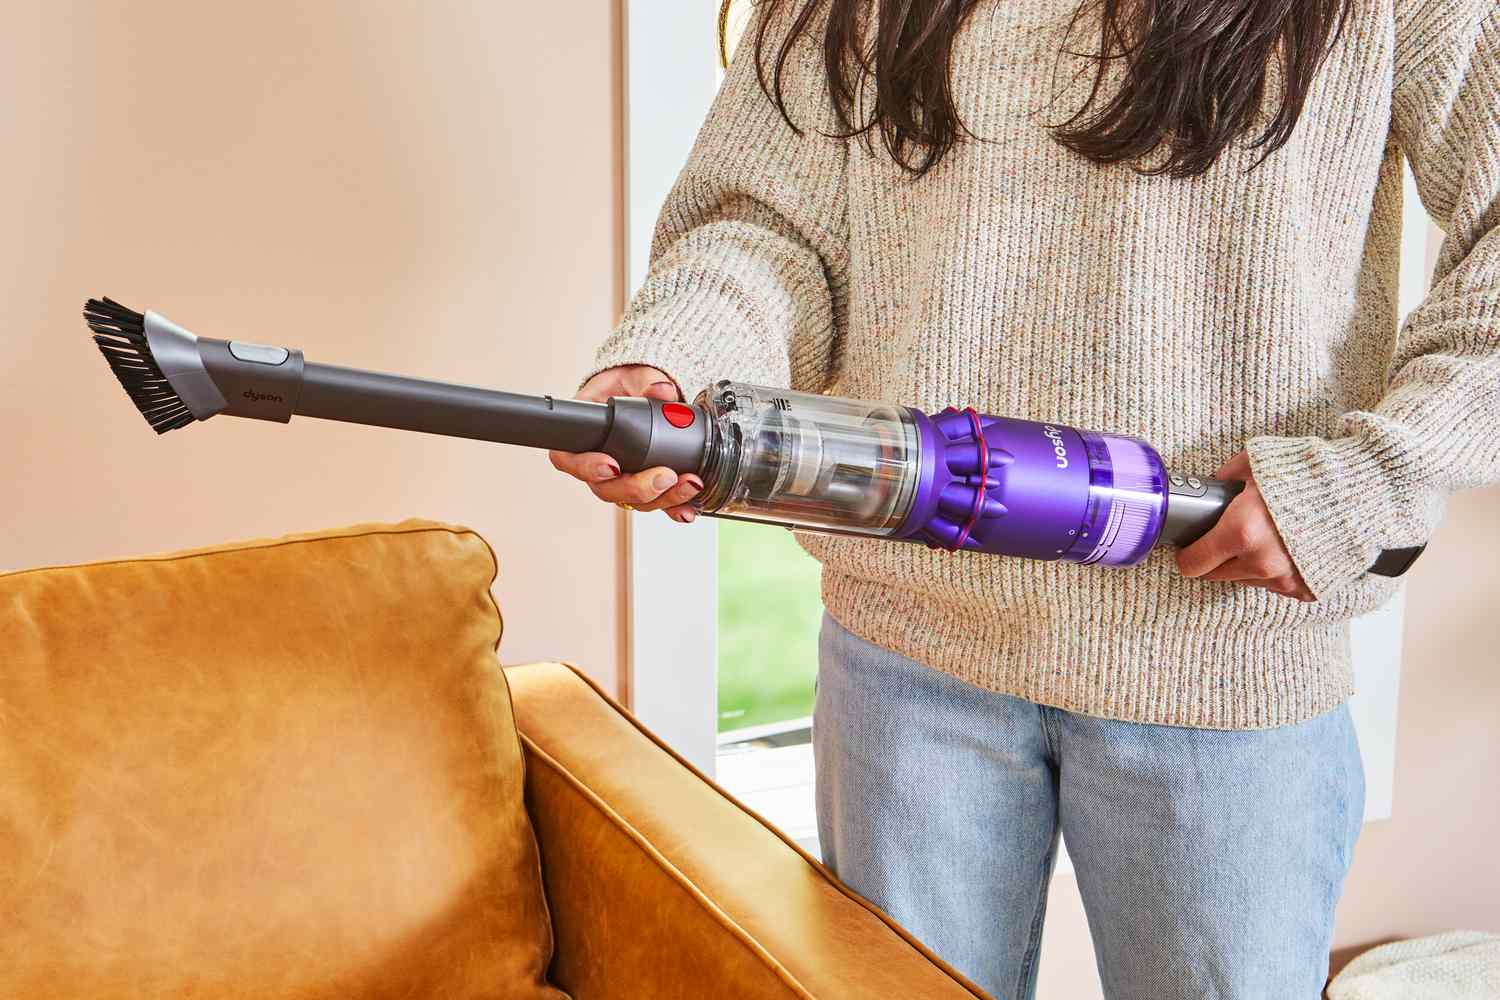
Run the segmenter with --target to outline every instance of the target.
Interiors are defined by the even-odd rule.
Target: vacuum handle
[[[611,425],[610,408],[607,404],[542,396],[531,396],[308,362],[304,364],[302,385],[293,410],[298,415],[569,452],[597,451],[602,447]]]
[[[615,397],[604,403],[519,394],[304,361],[299,349],[192,337],[190,366],[202,373],[213,398],[193,413],[203,420],[217,412],[285,423],[295,415],[575,453],[601,451],[614,457],[628,473],[664,464],[679,472],[698,472],[706,459],[712,432],[710,415],[696,406],[641,397]]]
[[[1179,547],[1186,547],[1199,539],[1217,523],[1226,507],[1244,488],[1244,481],[1204,479],[1183,476],[1173,473],[1168,476],[1167,512],[1161,533],[1161,539]]]
[[[1224,509],[1244,488],[1244,481],[1201,479],[1171,474],[1168,478],[1168,509],[1160,538],[1182,548],[1199,539],[1218,521]],[[1425,545],[1384,550],[1368,570],[1372,574],[1389,577],[1399,577],[1405,573],[1425,549]]]
[[[293,408],[294,414],[574,453],[601,451],[617,459],[623,472],[635,472],[661,465],[681,473],[699,471],[705,458],[711,425],[706,413],[693,406],[640,397],[613,397],[606,403],[517,394],[306,362],[300,391]]]

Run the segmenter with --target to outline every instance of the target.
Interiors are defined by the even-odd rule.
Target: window
[[[812,711],[817,651],[817,632],[821,611],[818,564],[801,549],[790,531],[739,522],[722,522],[718,527],[718,728],[721,738],[740,730],[760,734],[789,723],[805,725]]]

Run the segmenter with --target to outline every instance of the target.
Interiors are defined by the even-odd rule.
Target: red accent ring
[[[988,465],[988,448],[979,414],[973,407],[967,407],[960,411],[950,405],[945,412],[961,412],[969,417],[979,449],[979,484],[975,492],[973,507],[953,546],[944,546],[949,551],[958,551],[965,545],[982,512],[987,493]]]

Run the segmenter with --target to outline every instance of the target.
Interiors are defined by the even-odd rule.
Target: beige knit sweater
[[[1075,109],[1088,83],[1058,48],[1075,0],[991,0],[980,5],[959,38],[952,68],[959,111],[979,140],[962,144],[925,178],[911,182],[881,149],[819,136],[831,127],[818,50],[805,44],[785,83],[799,138],[758,89],[750,44],[741,48],[659,221],[649,277],[598,354],[598,367],[644,362],[669,372],[688,396],[718,377],[938,409],[949,405],[1148,438],[1173,470],[1208,474],[1244,446],[1271,515],[1317,601],[1305,603],[1239,584],[1182,578],[1167,546],[1130,570],[1015,559],[844,537],[800,536],[822,567],[826,609],[855,634],[978,685],[1073,711],[1142,722],[1244,730],[1296,722],[1338,706],[1352,691],[1348,621],[1387,600],[1397,583],[1365,572],[1381,549],[1416,545],[1429,538],[1452,491],[1500,480],[1500,4],[1481,0],[1359,0],[1345,36],[1321,72],[1291,142],[1250,174],[1256,151],[1232,150],[1204,177],[1179,181],[1093,164],[1055,144],[1044,127]],[[1413,165],[1424,205],[1447,232],[1431,294],[1398,333],[1396,320],[1403,157]]]

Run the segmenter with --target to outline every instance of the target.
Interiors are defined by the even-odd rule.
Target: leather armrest
[[[571,666],[561,664],[530,664],[506,669],[527,761],[526,801],[538,839],[556,943],[551,980],[578,1000],[647,996],[664,1000],[715,998],[902,998],[906,1000],[969,1000],[984,996],[779,832],[735,801],[663,744]]]

